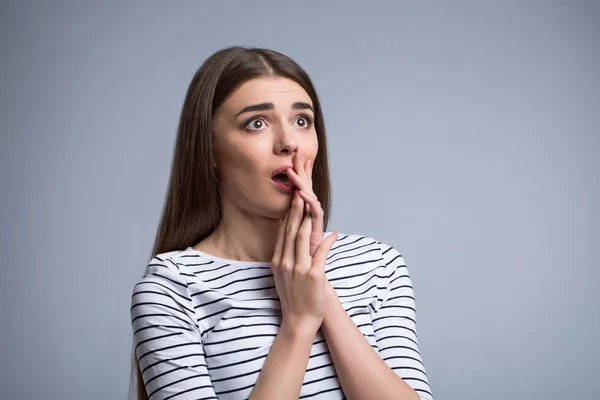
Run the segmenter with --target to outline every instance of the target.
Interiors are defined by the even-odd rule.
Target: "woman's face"
[[[315,116],[311,99],[302,87],[292,80],[280,77],[262,77],[249,80],[240,86],[217,110],[214,117],[215,137],[215,150],[221,186],[221,196],[223,201],[233,203],[247,213],[273,218],[283,218],[289,209],[292,194],[280,191],[273,185],[271,178],[275,169],[284,165],[292,166],[294,153],[299,152],[303,155],[304,162],[315,159],[318,149],[318,140],[313,122]]]

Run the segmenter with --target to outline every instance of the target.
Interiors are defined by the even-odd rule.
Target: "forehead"
[[[270,102],[274,104],[275,108],[289,108],[294,103],[300,101],[308,103],[312,106],[312,102],[309,96],[303,88],[297,83],[291,79],[279,77],[262,77],[249,80],[243,83],[226,101],[223,105],[223,108],[235,113],[244,107],[250,105]]]

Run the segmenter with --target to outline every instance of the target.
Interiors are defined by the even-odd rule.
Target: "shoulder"
[[[344,246],[344,247],[355,248],[361,247],[362,248],[370,248],[374,249],[383,257],[387,258],[401,256],[400,252],[396,248],[389,244],[378,239],[378,238],[362,234],[353,233],[353,234],[337,232],[339,236],[338,238],[332,247],[332,249]],[[324,238],[333,233],[334,232],[324,232]]]
[[[339,237],[332,247],[332,251],[339,253],[357,254],[369,255],[377,257],[382,265],[391,273],[398,268],[406,268],[405,262],[403,257],[399,250],[388,242],[379,240],[379,238],[367,235],[354,233],[352,234],[338,232]],[[334,232],[327,232],[325,237]]]
[[[176,255],[180,253],[179,250],[155,255],[147,264],[142,277],[135,285],[133,289],[132,298],[141,292],[145,292],[149,290],[153,290],[170,295],[187,298],[189,297],[188,287],[188,283],[184,276],[181,274],[180,267],[177,262]]]
[[[156,255],[148,263],[141,279],[135,284],[131,293],[130,312],[131,321],[136,332],[142,331],[151,327],[160,325],[172,327],[182,322],[184,329],[188,330],[197,327],[195,320],[196,315],[193,306],[187,280],[179,271],[179,267],[169,253]]]
[[[380,242],[373,238],[369,236],[361,234],[351,233],[345,233],[337,231],[338,237],[336,241],[333,246],[334,249],[337,246],[345,246],[347,247],[355,244],[359,246],[371,245],[378,246]],[[331,231],[329,232],[323,232],[323,239],[335,232]]]

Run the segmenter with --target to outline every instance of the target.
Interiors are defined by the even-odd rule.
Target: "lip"
[[[289,168],[293,168],[293,165],[283,165],[274,170],[271,177],[272,178],[277,175],[284,172]]]
[[[293,169],[293,165],[286,165],[281,166],[274,170],[270,181],[273,186],[280,192],[288,194],[292,193],[296,190],[296,186],[292,183],[289,185],[282,182],[277,181],[273,178],[277,175],[281,173],[285,173],[289,167]]]
[[[271,180],[271,184],[279,191],[288,194],[292,193],[296,190],[296,186],[294,184],[288,185],[281,182],[278,182],[272,179]]]

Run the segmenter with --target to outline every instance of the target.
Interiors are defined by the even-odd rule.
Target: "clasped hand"
[[[281,301],[282,313],[282,323],[294,330],[305,330],[311,333],[316,332],[321,325],[325,311],[326,299],[335,292],[325,276],[326,259],[331,247],[338,237],[336,232],[323,239],[323,212],[321,205],[312,189],[312,160],[304,162],[301,153],[295,153],[293,160],[294,169],[290,168],[285,172],[298,189],[294,194],[290,209],[280,227],[271,263],[277,292]]]

